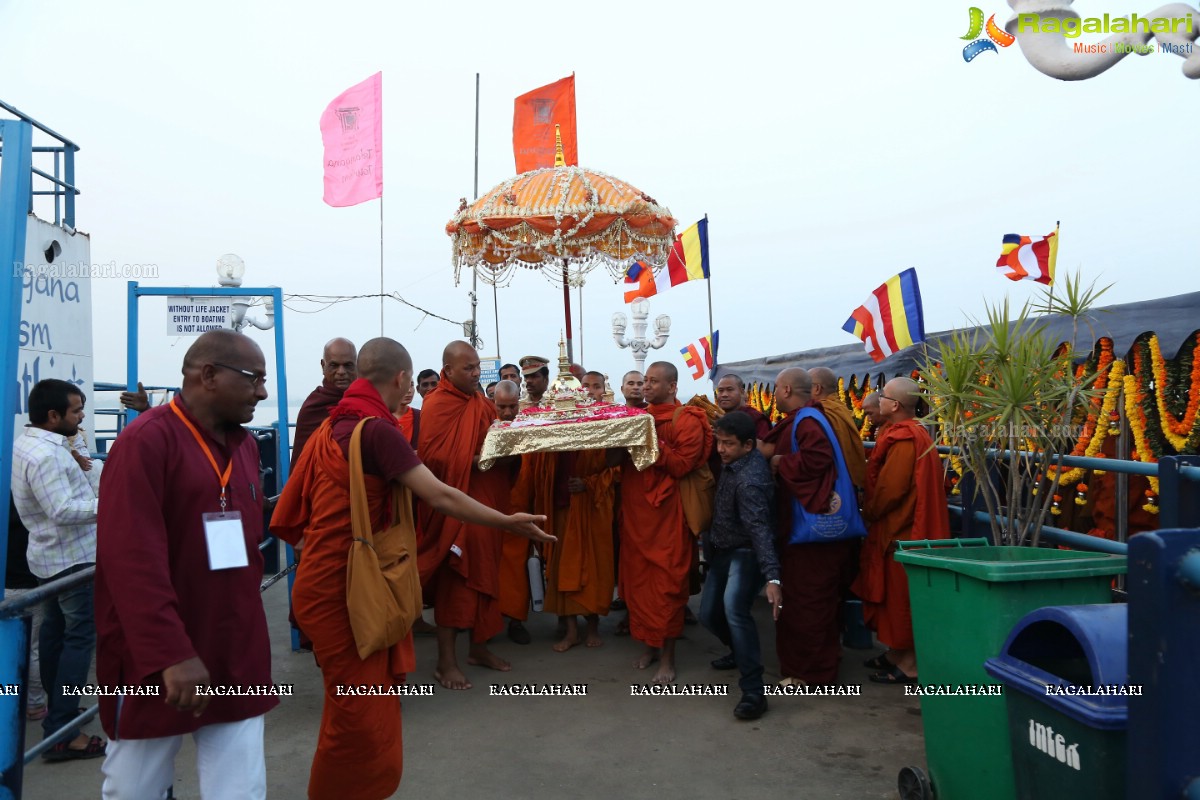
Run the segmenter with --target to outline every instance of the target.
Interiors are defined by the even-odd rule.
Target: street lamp
[[[644,373],[644,365],[649,349],[657,349],[663,347],[668,339],[671,320],[668,315],[660,315],[655,318],[655,336],[653,340],[649,340],[645,337],[649,312],[649,302],[644,298],[637,298],[631,305],[630,309],[633,320],[633,337],[626,337],[625,333],[628,323],[626,315],[620,312],[613,314],[612,321],[613,337],[618,347],[631,349],[634,358],[637,371]]]
[[[261,330],[267,330],[274,327],[274,300],[271,296],[264,298],[265,321],[246,316],[248,308],[257,302],[247,297],[232,297],[231,302],[231,314],[230,323],[233,330],[240,332],[249,325]],[[229,253],[218,258],[216,265],[219,284],[224,287],[240,287],[245,273],[245,263],[238,255]]]

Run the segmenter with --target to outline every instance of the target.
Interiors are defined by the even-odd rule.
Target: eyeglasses
[[[901,405],[900,401],[894,398],[889,397],[881,393],[879,395],[880,399],[888,400],[897,404],[897,405]]]
[[[265,385],[267,375],[243,369],[217,362],[213,362],[213,366],[224,368],[238,373],[249,379],[255,388]]]

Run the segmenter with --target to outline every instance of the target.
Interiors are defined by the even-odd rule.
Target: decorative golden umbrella
[[[456,283],[464,267],[476,268],[483,281],[507,286],[518,267],[542,270],[551,280],[560,281],[581,277],[603,263],[616,279],[635,261],[644,260],[655,268],[664,265],[674,239],[675,218],[650,196],[623,180],[586,168],[561,166],[530,171],[504,181],[467,206],[465,199],[445,230],[451,236]]]
[[[644,192],[617,177],[576,166],[563,166],[560,149],[554,167],[530,171],[501,182],[469,206],[464,198],[445,230],[451,238],[456,286],[464,267],[473,269],[480,279],[495,286],[508,286],[519,267],[541,271],[552,283],[563,286],[566,309],[568,348],[570,344],[569,288],[583,285],[585,274],[603,264],[617,281],[633,262],[641,260],[656,268],[664,266],[673,243],[676,221],[667,209]]]

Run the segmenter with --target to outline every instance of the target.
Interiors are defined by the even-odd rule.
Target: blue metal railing
[[[76,143],[1,100],[0,108],[15,116],[20,120],[48,135],[60,143],[56,146],[46,146],[28,147],[28,153],[53,155],[53,174],[48,173],[30,164],[28,168],[31,176],[36,176],[48,182],[52,189],[33,189],[32,182],[26,193],[28,197],[27,212],[33,212],[33,197],[38,196],[52,196],[54,200],[54,224],[75,227],[75,198],[81,193],[75,184],[75,154],[81,149]]]

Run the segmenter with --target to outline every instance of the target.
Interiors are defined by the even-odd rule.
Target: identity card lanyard
[[[187,418],[178,405],[178,398],[174,398],[170,405],[173,412],[185,425],[207,458],[220,484],[220,513],[203,513],[202,518],[211,570],[220,570],[248,566],[248,557],[240,512],[227,510],[227,488],[231,475],[233,460],[232,456],[222,473],[210,447],[192,422]]]

